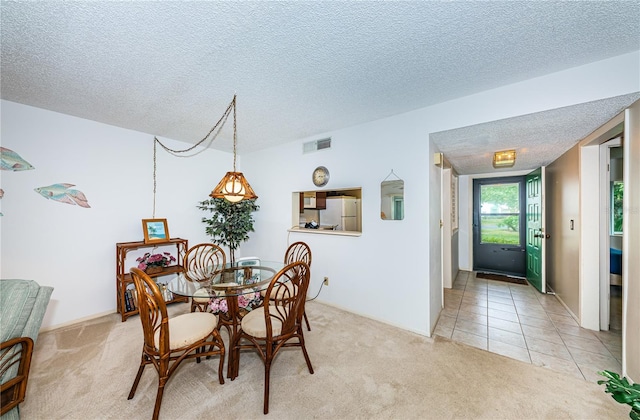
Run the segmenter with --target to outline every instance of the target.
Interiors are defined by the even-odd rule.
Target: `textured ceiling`
[[[578,142],[617,115],[629,105],[640,98],[640,92],[557,109],[450,130],[430,134],[430,138],[439,148],[459,174],[480,174],[503,171],[513,171],[531,169],[548,165]],[[492,165],[493,151],[517,149],[516,163],[512,168],[494,169]]]
[[[113,2],[1,1],[1,94],[4,99],[195,144],[202,139],[237,93],[239,152],[243,153],[404,112],[640,49],[640,1],[546,2],[433,2],[427,1],[385,2],[352,1],[338,2]],[[227,129],[210,147],[230,151],[233,143]],[[565,144],[563,133],[554,133],[553,145]],[[465,132],[464,145],[483,135]],[[550,139],[537,139],[541,147]]]

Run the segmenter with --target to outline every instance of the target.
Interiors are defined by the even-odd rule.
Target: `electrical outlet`
[[[323,282],[325,286],[328,286],[329,284],[329,279],[328,277],[324,277],[324,281]]]

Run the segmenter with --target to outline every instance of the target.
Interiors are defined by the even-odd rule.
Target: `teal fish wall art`
[[[35,188],[35,191],[44,197],[52,200],[73,205],[77,205],[86,208],[90,208],[86,197],[81,191],[69,188],[75,186],[74,184],[64,183],[56,184],[43,187]]]
[[[30,163],[25,160],[17,153],[7,148],[0,147],[0,170],[19,171],[28,170],[35,169]]]

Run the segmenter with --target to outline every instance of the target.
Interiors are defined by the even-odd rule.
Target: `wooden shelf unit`
[[[165,267],[160,273],[148,274],[152,278],[167,275],[184,271],[184,257],[188,248],[188,240],[179,238],[171,238],[169,241],[160,243],[145,243],[142,241],[116,243],[116,276],[117,310],[120,314],[123,322],[129,317],[138,313],[138,309],[126,310],[125,294],[129,284],[133,283],[129,269],[131,267],[125,267],[125,263],[127,255],[130,251],[146,248],[151,248],[172,245],[176,247],[177,255],[175,256],[177,260],[176,265]],[[167,301],[167,303],[184,302],[188,302],[188,298],[181,296],[174,296],[174,299]]]

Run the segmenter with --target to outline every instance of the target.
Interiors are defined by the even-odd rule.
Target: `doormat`
[[[481,278],[495,280],[524,285],[526,285],[529,283],[524,279],[518,278],[502,275],[491,273],[486,273],[478,272],[476,274],[476,278]]]

